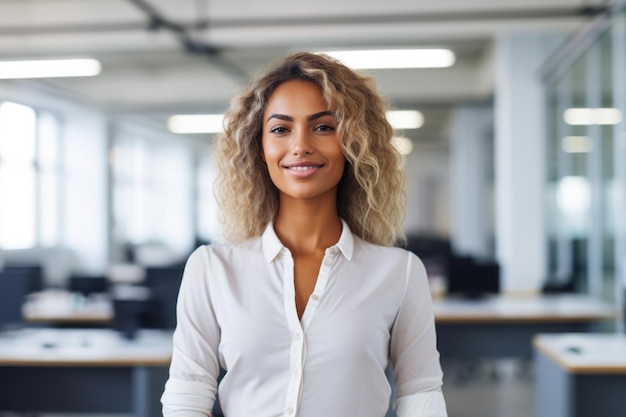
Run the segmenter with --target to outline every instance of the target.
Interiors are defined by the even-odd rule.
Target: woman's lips
[[[321,169],[322,165],[314,164],[297,164],[295,165],[288,165],[284,166],[285,169],[290,175],[300,179],[307,178],[313,175]]]

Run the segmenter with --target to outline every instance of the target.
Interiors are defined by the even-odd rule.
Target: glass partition
[[[610,25],[595,37],[586,49],[577,52],[568,65],[548,76],[545,84],[547,110],[546,143],[546,205],[548,261],[548,286],[555,289],[586,293],[607,299],[621,306],[626,262],[626,222],[623,218],[626,211],[626,138],[623,119],[626,102],[624,60],[626,56],[624,30],[626,15],[620,14],[613,17]]]

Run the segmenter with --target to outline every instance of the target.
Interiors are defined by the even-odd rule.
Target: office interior
[[[171,331],[175,324],[175,296],[186,258],[198,245],[223,241],[212,186],[215,171],[210,146],[217,132],[207,132],[205,127],[176,126],[176,115],[223,115],[232,97],[273,60],[297,50],[321,51],[432,48],[451,50],[453,61],[442,68],[362,69],[373,77],[393,110],[412,111],[418,124],[395,129],[407,179],[406,247],[419,255],[426,263],[434,302],[467,302],[476,305],[498,298],[498,308],[550,296],[572,295],[602,303],[604,310],[590,332],[623,337],[626,270],[626,2],[620,0],[473,0],[360,2],[355,0],[309,4],[279,2],[130,0],[6,0],[0,3],[0,286],[0,336],[23,329],[109,329],[131,343],[143,329]],[[445,373],[444,388],[450,416],[540,416],[532,352],[519,357],[466,355],[461,351],[441,358]],[[93,76],[44,77],[5,75],[1,61],[68,59],[97,59]],[[97,408],[4,409],[0,398],[0,415],[35,411],[43,415],[145,415],[145,409],[109,410]],[[92,311],[91,320],[44,319],[37,313],[62,309]],[[6,349],[0,346],[0,368],[20,367],[1,358]],[[617,408],[605,415],[622,415]],[[461,326],[473,331],[467,319]]]

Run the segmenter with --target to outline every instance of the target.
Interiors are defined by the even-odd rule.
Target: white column
[[[450,175],[451,191],[450,195],[451,219],[451,240],[455,253],[482,258],[490,257],[489,240],[489,216],[493,213],[488,204],[489,186],[489,171],[491,162],[489,159],[493,125],[492,111],[490,107],[474,105],[459,105],[453,110],[452,121],[450,155]]]
[[[562,38],[558,35],[512,33],[499,35],[495,48],[495,101],[494,106],[495,128],[495,189],[496,211],[496,254],[501,267],[501,287],[503,292],[535,292],[541,288],[546,274],[546,250],[544,224],[545,142],[545,117],[546,109],[542,87],[538,74],[539,67]]]

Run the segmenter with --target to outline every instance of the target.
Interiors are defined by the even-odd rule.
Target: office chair
[[[0,330],[5,330],[17,327],[21,327],[25,324],[22,313],[22,307],[29,292],[32,284],[29,279],[30,275],[28,270],[6,268],[0,272],[0,295],[3,299],[0,303]]]
[[[44,287],[43,268],[41,265],[35,264],[6,263],[2,271],[12,271],[21,274],[27,282],[27,293],[30,293],[42,291]]]
[[[181,264],[167,267],[147,267],[144,284],[150,290],[150,302],[144,318],[144,326],[148,328],[173,329],[176,327],[176,304],[184,268]]]

